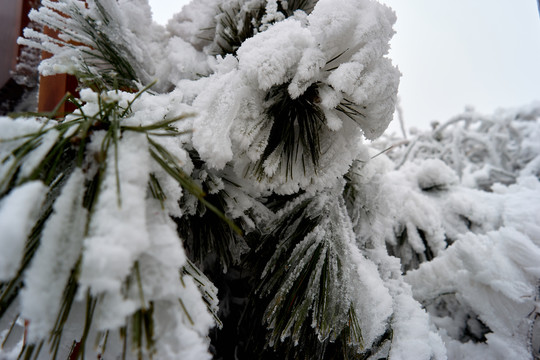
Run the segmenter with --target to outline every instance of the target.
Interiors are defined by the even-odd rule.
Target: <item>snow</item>
[[[35,150],[34,150],[26,157],[24,162],[21,167],[18,177],[23,178],[29,177],[34,169],[35,169],[47,154],[55,143],[59,135],[58,131],[54,130],[50,130],[45,133],[40,142]]]
[[[247,94],[249,89],[243,85],[236,75],[236,71],[233,71],[221,78],[219,82],[214,82],[211,87],[207,88],[205,94],[198,97],[194,103],[194,108],[203,110],[195,120],[194,124],[193,144],[196,148],[203,159],[205,159],[210,166],[217,169],[222,169],[233,158],[232,145],[229,133],[236,115],[240,110],[240,103],[238,100],[243,94]],[[212,142],[207,140],[212,138]]]
[[[351,260],[356,266],[356,274],[359,285],[354,287],[357,298],[356,301],[357,311],[360,321],[364,346],[371,347],[374,341],[386,331],[388,320],[393,315],[392,297],[388,289],[381,278],[377,268],[375,264],[364,257],[356,246],[350,244],[349,248]]]
[[[505,198],[504,205],[504,209],[502,215],[502,223],[509,224],[518,231],[526,235],[534,242],[536,246],[540,246],[540,239],[537,234],[540,234],[540,218],[535,205],[540,203],[540,184],[536,177],[529,176],[519,177],[516,184],[508,187],[497,184],[492,188],[494,192],[501,195]]]
[[[181,37],[172,37],[168,42],[165,51],[169,66],[159,66],[157,70],[157,77],[161,79],[166,78],[172,83],[175,84],[184,79],[196,80],[201,75],[205,75],[210,73],[210,66],[205,55],[197,51],[192,44],[186,42]]]
[[[221,1],[219,0],[202,0],[198,1],[192,1],[183,7],[181,12],[174,15],[167,25],[167,30],[174,36],[180,37],[192,45],[198,50],[202,50],[204,46],[208,45],[207,36],[204,36],[204,29],[211,29],[215,24],[215,17],[218,13],[218,7]]]
[[[0,280],[5,281],[9,280],[15,276],[23,258],[26,241],[35,222],[40,215],[40,206],[43,202],[48,188],[40,181],[32,181],[24,184],[11,191],[0,203],[0,247],[2,250],[0,253]]]
[[[498,191],[492,195],[502,203],[502,222],[498,228],[484,234],[466,233],[458,237],[457,241],[432,261],[421,265],[418,269],[407,273],[406,280],[413,285],[415,299],[423,302],[432,300],[445,293],[454,293],[457,300],[470,308],[493,333],[486,335],[488,347],[495,347],[491,351],[498,353],[502,346],[509,348],[519,358],[523,358],[528,353],[529,323],[528,314],[536,305],[537,280],[540,274],[538,262],[540,251],[537,243],[538,233],[535,228],[539,219],[538,191],[531,192],[531,189],[538,189],[539,181],[535,178],[525,178],[507,188],[501,185],[497,186]],[[458,320],[438,323],[451,334],[461,332],[454,326],[461,326]],[[453,354],[468,351],[467,347],[450,342]],[[522,208],[528,215],[522,218],[512,216]],[[439,316],[435,310],[432,316]]]
[[[127,133],[119,141],[117,155],[114,148],[109,149],[107,156],[107,168],[101,185],[100,194],[89,225],[88,236],[84,241],[84,251],[80,279],[82,293],[89,287],[95,296],[107,291],[119,291],[123,280],[129,273],[133,263],[137,258],[149,245],[149,241],[145,218],[145,200],[148,172],[149,154],[147,148],[146,138],[143,134]]]
[[[86,211],[82,206],[82,192],[84,176],[80,169],[76,169],[72,174],[62,190],[61,194],[53,206],[53,212],[43,231],[40,246],[33,259],[30,268],[25,275],[25,287],[21,295],[22,317],[28,319],[32,319],[29,329],[29,338],[35,341],[48,335],[48,331],[53,327],[61,304],[62,294],[67,283],[72,269],[80,256],[85,227]]]
[[[446,352],[442,339],[430,328],[427,314],[420,308],[419,304],[412,299],[410,294],[411,292],[410,288],[404,284],[399,284],[393,295],[395,310],[392,322],[393,334],[391,349],[389,353],[391,358],[404,359],[446,359]]]
[[[4,193],[7,190],[9,181],[15,177],[19,181],[26,180],[51,147],[58,136],[58,132],[49,128],[56,122],[53,120],[45,122],[40,121],[33,118],[19,118],[15,121],[7,117],[0,117],[0,126],[2,129],[0,136],[0,153],[2,154],[0,158],[0,193]],[[19,151],[15,154],[17,149],[26,145],[30,147],[34,150],[29,152]],[[44,134],[39,141],[33,134],[40,132]]]
[[[239,60],[239,69],[246,78],[249,84],[254,87],[264,91],[269,90],[272,86],[282,84],[290,80],[291,75],[295,73],[292,68],[295,65],[302,59],[304,51],[315,46],[315,40],[308,29],[302,27],[301,24],[293,19],[287,19],[272,26],[267,30],[245,41],[240,48],[237,53]],[[265,46],[260,46],[262,42]]]

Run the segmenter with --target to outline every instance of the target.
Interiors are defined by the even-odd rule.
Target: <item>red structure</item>
[[[69,92],[74,95],[77,95],[77,81],[75,77],[67,74],[56,74],[58,75],[46,76],[40,76],[40,84],[38,100],[38,112],[47,112],[52,111],[63,98],[66,93]],[[77,108],[72,104],[68,102],[63,104],[58,110],[60,114],[73,111]],[[43,32],[51,36],[56,36],[55,32],[48,28],[45,28]],[[42,51],[42,60],[53,56],[50,54]]]
[[[16,101],[16,99],[21,97],[24,90],[24,86],[19,86],[12,78],[12,73],[15,69],[21,49],[17,43],[17,38],[22,35],[23,29],[28,26],[29,22],[28,15],[31,9],[39,4],[39,0],[0,0],[0,47],[1,51],[0,60],[0,100]],[[67,91],[76,94],[77,82],[74,76],[63,74],[52,76],[40,77],[39,84],[38,112],[47,112],[53,110],[58,104],[64,96]],[[64,105],[59,109],[60,113],[73,111],[75,107],[68,103]],[[49,29],[45,28],[44,32],[54,36],[54,32]],[[42,58],[46,58],[52,55],[43,52]]]

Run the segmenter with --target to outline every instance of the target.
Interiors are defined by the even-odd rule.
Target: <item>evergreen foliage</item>
[[[78,108],[73,114],[24,114],[0,120],[0,234],[0,300],[1,357],[77,359],[85,356],[168,359],[252,358],[269,359],[442,359],[463,356],[497,358],[503,349],[513,358],[528,358],[534,353],[538,280],[540,276],[538,234],[540,149],[535,141],[540,130],[538,105],[488,118],[469,112],[414,138],[410,144],[393,145],[395,139],[383,138],[368,146],[362,138],[375,139],[384,132],[393,114],[400,74],[386,56],[395,16],[389,8],[371,0],[204,0],[192,2],[164,28],[152,23],[148,3],[110,0],[43,0],[42,7],[30,15],[37,23],[59,31],[58,39],[28,29],[20,42],[54,54],[39,67],[43,74],[68,73],[78,76],[81,98],[65,97]]]
[[[269,340],[270,347],[289,336],[295,344],[299,342],[301,331],[304,326],[313,328],[320,341],[334,342],[343,332],[349,334],[348,345],[362,348],[363,344],[360,326],[356,317],[356,311],[349,285],[355,282],[354,269],[347,268],[354,263],[349,258],[347,241],[351,241],[353,237],[351,226],[346,222],[347,216],[341,199],[322,194],[312,198],[301,197],[290,204],[277,215],[280,220],[270,231],[270,235],[262,240],[262,246],[272,247],[268,253],[272,254],[261,275],[261,285],[257,291],[261,297],[272,297],[264,316],[265,321],[272,330]]]

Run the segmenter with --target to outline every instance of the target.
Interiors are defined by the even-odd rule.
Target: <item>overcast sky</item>
[[[397,32],[393,39],[390,56],[403,74],[400,87],[400,95],[406,126],[411,127],[427,128],[432,120],[443,121],[460,112],[469,105],[484,113],[491,113],[498,108],[524,105],[540,99],[540,20],[536,0],[460,0],[444,1],[422,0],[380,0],[395,9],[398,19],[395,28]],[[149,0],[157,22],[163,24],[189,0]]]

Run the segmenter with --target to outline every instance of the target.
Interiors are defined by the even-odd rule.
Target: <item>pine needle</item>
[[[266,112],[272,122],[271,128],[266,147],[260,159],[255,166],[255,173],[260,181],[265,175],[265,162],[276,152],[280,158],[278,172],[284,163],[286,178],[293,178],[293,171],[298,161],[303,164],[304,172],[306,171],[304,161],[310,161],[313,167],[317,169],[321,155],[320,134],[325,118],[323,112],[314,102],[317,96],[317,90],[316,85],[311,85],[298,99],[292,99],[287,91],[288,83],[271,88],[266,97],[267,105]]]

